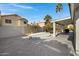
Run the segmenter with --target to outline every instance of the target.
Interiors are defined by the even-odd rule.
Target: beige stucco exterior
[[[74,3],[70,4],[72,19],[74,20],[74,22],[75,32],[74,33],[74,37],[75,49],[77,55],[79,55],[79,3]]]
[[[26,24],[24,24],[25,19],[24,21],[23,18],[15,14],[10,14],[12,15],[1,15],[1,25],[4,26],[26,26]],[[6,23],[5,21],[6,19],[10,19],[11,21],[11,23]]]
[[[76,5],[75,5],[77,10],[75,12],[75,19],[76,21],[75,23],[76,27],[75,25],[76,29],[76,53],[79,54],[79,8],[78,10],[79,4],[78,4]]]

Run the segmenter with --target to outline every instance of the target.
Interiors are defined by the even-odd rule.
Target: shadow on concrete
[[[71,52],[70,54],[71,48],[69,48],[67,44],[64,44],[55,40],[51,40],[53,41],[46,42],[44,43],[50,46],[60,50],[62,52],[58,55],[67,56],[74,56]]]
[[[13,38],[22,37],[24,35],[16,35],[18,36],[14,36],[4,37],[0,37],[0,39],[9,39]]]
[[[68,33],[63,32],[59,33],[55,36],[59,36],[60,34],[63,35],[69,35],[69,33]]]
[[[49,42],[46,42],[42,41],[47,39],[42,39],[39,37],[32,37],[30,40],[26,38],[25,40],[21,39],[17,38],[19,39],[14,38],[16,39],[9,38],[11,39],[6,39],[6,42],[5,40],[1,40],[5,42],[2,42],[0,41],[1,42],[0,45],[0,51],[4,53],[1,54],[0,55],[5,56],[3,55],[8,56],[73,56],[73,54],[68,53],[70,52],[70,48],[68,48],[68,45],[62,43],[55,40],[47,41]],[[53,48],[55,48],[61,51],[60,53],[59,53],[52,49]],[[34,43],[38,43],[39,41],[42,42],[37,45],[34,44]],[[43,44],[45,45],[46,43],[47,47],[44,47]],[[9,53],[11,54],[4,54],[5,52]],[[35,42],[33,43],[31,42]],[[5,48],[6,46],[6,50]],[[51,37],[51,39],[52,39],[52,38]],[[2,44],[1,45],[1,43],[2,43]],[[39,47],[40,46],[42,47]],[[8,47],[10,48],[7,48]]]
[[[56,35],[59,36],[60,34],[63,35],[68,35],[68,37],[69,35],[68,40],[72,42],[72,46],[73,46],[75,52],[75,41],[74,36],[74,32],[70,32],[68,33],[60,33]]]
[[[51,47],[52,50],[53,51],[54,51],[53,53],[54,55],[54,52],[57,54],[55,55],[61,56],[59,55],[64,56],[74,56],[74,55],[70,53],[71,49],[72,48],[69,48],[67,44],[64,44],[55,40],[47,41],[42,41],[47,39],[42,39],[39,37],[31,37],[33,38],[29,40],[33,41],[31,40],[35,41],[39,41],[37,42],[41,41],[41,44],[44,44],[45,46],[45,44],[50,47]],[[55,48],[61,51],[61,53],[59,53],[55,51],[52,49],[53,48]],[[68,35],[68,34],[67,33],[67,35]],[[51,37],[51,39],[52,39],[52,38]],[[49,53],[50,53],[50,52],[49,51]],[[52,56],[53,56],[53,55],[52,55]]]
[[[72,42],[74,50],[75,52],[75,43],[74,36],[74,32],[70,32],[69,35],[68,40]]]

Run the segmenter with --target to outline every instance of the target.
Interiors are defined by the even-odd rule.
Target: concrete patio
[[[52,33],[50,37],[49,34],[50,33],[42,32],[40,33],[36,33],[31,35],[32,37],[31,41],[30,39],[29,41],[28,36],[19,36],[10,38],[6,38],[0,39],[0,55],[3,56],[73,56],[74,54],[72,49],[73,49],[71,41],[68,41],[69,34],[65,35],[66,34],[62,35],[62,34],[59,35],[55,38],[54,39]]]

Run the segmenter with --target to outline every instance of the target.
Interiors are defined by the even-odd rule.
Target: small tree
[[[44,19],[45,20],[45,24],[44,28],[46,32],[50,32],[52,28],[52,24],[51,21],[52,17],[50,15],[46,15]]]
[[[71,31],[74,31],[74,26],[73,25],[69,27],[70,32]]]
[[[47,23],[44,28],[45,28],[46,32],[51,32],[52,29],[53,31],[53,27],[51,23]]]
[[[35,32],[39,32],[37,31],[41,28],[38,23],[37,24],[33,24],[32,27],[32,28]]]
[[[44,19],[45,20],[45,24],[50,23],[52,18],[50,15],[46,15]]]

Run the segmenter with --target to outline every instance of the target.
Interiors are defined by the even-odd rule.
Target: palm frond
[[[60,12],[63,8],[62,4],[60,3],[58,3],[56,7],[56,12]]]

